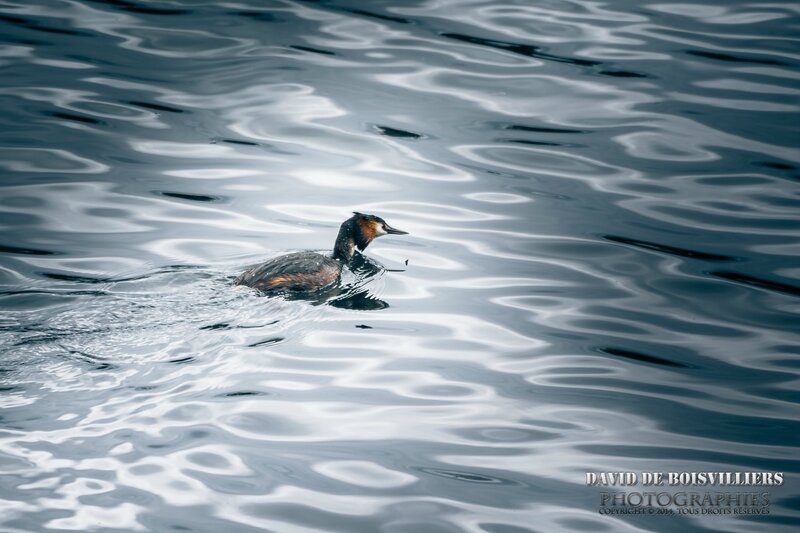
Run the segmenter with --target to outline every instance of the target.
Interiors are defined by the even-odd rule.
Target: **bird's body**
[[[237,277],[234,283],[270,293],[304,293],[321,291],[338,283],[344,266],[352,261],[356,250],[364,250],[370,242],[379,236],[389,234],[407,234],[405,232],[391,227],[378,217],[354,212],[354,216],[342,223],[331,256],[309,251],[291,253],[267,261],[244,272]]]
[[[278,290],[293,291],[317,291],[334,284],[338,281],[343,267],[343,263],[320,253],[304,251],[289,254],[272,259],[244,272],[235,280],[235,284],[247,286],[262,291],[274,291]]]

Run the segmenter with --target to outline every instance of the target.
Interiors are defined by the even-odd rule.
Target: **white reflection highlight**
[[[400,487],[412,484],[417,480],[415,476],[387,468],[374,462],[349,460],[341,461],[322,461],[312,465],[313,470],[332,479],[353,485],[369,488],[376,488],[383,489]]]
[[[190,179],[209,180],[224,180],[245,178],[262,175],[263,171],[257,170],[230,168],[195,168],[191,169],[169,170],[162,172],[164,175]],[[245,190],[240,187],[247,187],[242,184],[239,188],[230,190]],[[249,190],[261,190],[251,185]]]
[[[2,147],[0,147],[0,168],[18,172],[46,173],[57,172],[55,173],[96,174],[108,172],[110,168],[109,166],[94,160],[80,156],[63,149]]]
[[[101,527],[131,531],[147,531],[144,526],[138,522],[137,516],[147,511],[147,507],[127,502],[111,507],[104,507],[81,504],[76,499],[71,501],[51,500],[45,502],[45,508],[54,509],[60,508],[66,510],[73,511],[73,516],[51,520],[45,523],[45,527],[55,529],[71,530],[83,532],[91,531]]]

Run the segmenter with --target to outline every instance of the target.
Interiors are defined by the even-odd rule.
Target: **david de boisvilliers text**
[[[642,472],[638,474],[634,472],[586,472],[586,486],[635,486],[640,484],[644,486],[782,486],[784,481],[784,474],[779,472]]]
[[[771,487],[784,485],[784,474],[780,472],[642,472],[586,472],[586,486],[630,488],[634,486],[651,487],[651,490],[601,492],[599,513],[605,515],[642,514],[659,515],[766,515],[770,513],[770,493],[763,491],[747,492],[730,491],[731,487]],[[688,491],[684,489],[659,489],[655,487],[720,487],[715,491]]]

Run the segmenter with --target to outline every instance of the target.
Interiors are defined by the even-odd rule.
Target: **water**
[[[395,2],[319,1],[7,1],[0,5],[3,125],[0,129],[0,374],[2,378],[0,515],[3,531],[306,532],[792,531],[800,516],[797,327],[800,263],[797,4],[705,1],[701,3],[453,0]],[[601,516],[598,487],[585,487],[586,471],[784,471],[785,486],[772,488],[769,516]],[[366,253],[386,269],[369,278],[350,275],[343,305],[264,298],[230,283],[246,266],[290,250],[331,248],[339,224],[354,210],[378,214],[410,236],[380,238]]]

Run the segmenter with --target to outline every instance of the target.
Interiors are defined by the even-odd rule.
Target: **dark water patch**
[[[63,56],[67,59],[89,64],[93,65],[104,66],[113,68],[119,66],[119,62],[103,59],[95,55],[86,54],[78,53],[68,53]]]
[[[158,270],[154,272],[124,277],[114,277],[104,278],[103,281],[110,283],[121,283],[128,282],[145,280],[150,278],[162,272]]]
[[[238,397],[259,396],[263,396],[268,395],[267,393],[255,391],[234,391],[236,392],[231,392],[218,395],[218,397]]]
[[[632,322],[655,324],[672,331],[679,331],[685,334],[691,334],[743,339],[753,336],[750,332],[741,328],[720,324],[698,323],[684,318],[667,316],[657,313],[653,313],[643,309],[623,309],[609,304],[592,304],[586,306],[586,310],[597,316],[612,317]],[[700,357],[697,353],[681,351],[680,357],[686,360],[695,360]],[[657,351],[664,350],[663,346],[653,346],[652,350]],[[670,352],[677,353],[675,346],[669,348]]]
[[[638,193],[659,194],[668,194],[675,191],[673,189],[648,183],[628,183],[624,184],[621,184],[620,188],[624,190]]]
[[[769,205],[780,207],[784,207],[797,209],[800,214],[800,197],[777,196],[756,194],[752,194],[751,198]]]
[[[302,51],[319,54],[333,56],[337,54],[327,50],[301,45],[291,45],[290,48]]]
[[[163,271],[168,272],[190,270],[197,270],[205,267],[201,265],[181,264],[170,264],[166,265],[159,270]]]
[[[205,267],[201,265],[181,264],[170,264],[160,268],[157,272],[161,273],[178,272],[190,270],[201,270],[205,268]]]
[[[378,299],[367,291],[359,291],[342,297],[338,297],[327,302],[330,306],[342,309],[361,310],[377,310],[389,308],[388,302]]]
[[[599,347],[595,348],[600,352],[610,355],[621,357],[635,361],[640,362],[672,367],[683,368],[693,368],[688,365],[660,357],[642,353],[640,352],[627,349],[612,347]]]
[[[57,252],[45,250],[19,247],[7,245],[0,245],[0,253],[4,253],[20,255],[29,255],[44,256],[61,255],[61,252]]]
[[[58,344],[59,347],[66,352],[71,355],[75,355],[79,356],[84,359],[94,362],[103,361],[105,358],[88,353],[82,350],[67,347],[62,344]]]
[[[745,274],[728,271],[717,270],[709,272],[709,275],[737,283],[771,291],[787,294],[794,296],[800,296],[800,287],[781,282],[773,281]]]
[[[120,283],[145,280],[159,274],[173,272],[173,269],[169,268],[167,269],[160,269],[155,272],[124,277],[105,277],[97,278],[89,276],[79,276],[75,275],[43,271],[38,273],[47,278],[64,281],[79,283]]]
[[[682,248],[631,238],[613,235],[603,235],[602,238],[606,240],[639,248],[665,253],[672,255],[689,258],[720,262],[739,261],[742,259],[736,257],[719,254],[715,254]]]
[[[800,442],[800,424],[797,420],[776,414],[762,416],[750,414],[741,414],[729,404],[729,410],[708,409],[691,402],[684,403],[679,396],[675,399],[648,396],[644,398],[641,394],[619,391],[616,395],[617,408],[642,413],[659,426],[660,430],[675,435],[694,435],[699,432],[709,438],[713,438],[719,444],[713,449],[706,448],[707,452],[716,454],[720,449],[727,448],[720,441],[771,446],[797,446]],[[604,404],[608,398],[607,390],[596,390],[592,402]],[[695,393],[708,394],[701,389],[695,389]]]
[[[196,194],[184,193],[161,191],[153,191],[153,193],[159,195],[174,198],[191,201],[213,203],[220,202],[222,198],[214,196],[202,195]]]
[[[373,127],[379,134],[391,137],[409,139],[419,139],[424,137],[424,135],[399,129],[386,126],[374,125]]]
[[[8,22],[6,23],[22,26],[26,26],[32,22],[28,19],[24,18],[5,14],[0,14],[0,21],[3,22]]]
[[[762,161],[753,163],[753,166],[781,171],[780,172],[777,177],[794,181],[800,181],[800,173],[797,172],[798,168],[797,166],[781,162],[776,162]]]
[[[556,55],[543,52],[541,47],[533,45],[516,43],[505,41],[476,37],[458,33],[452,33],[446,32],[439,34],[443,37],[460,41],[510,52],[519,55],[550,61],[570,64],[578,66],[594,66],[601,65],[601,62],[589,60]]]
[[[753,186],[754,185],[764,185],[773,184],[772,178],[753,176],[714,176],[712,177],[695,178],[694,182],[699,184],[706,185],[724,187]]]
[[[27,46],[38,47],[44,47],[51,46],[53,43],[31,39],[15,37],[7,36],[3,36],[3,44],[15,44]]]
[[[232,329],[230,324],[228,323],[215,323],[217,324],[212,324],[200,327],[199,329],[204,330],[227,330]]]
[[[800,344],[795,345],[776,345],[771,347],[771,349],[779,353],[788,353],[800,355]],[[795,361],[800,369],[800,358],[797,358]]]
[[[127,102],[128,104],[140,107],[151,110],[156,111],[175,113],[184,113],[188,111],[182,109],[171,106],[165,105],[166,104],[155,103],[137,100],[132,100]]]
[[[168,363],[173,364],[185,364],[190,363],[195,361],[197,359],[193,356],[186,356],[186,357],[171,359],[167,361]]]
[[[233,325],[226,322],[216,323],[205,326],[200,327],[199,329],[204,330],[221,330],[244,329],[256,329],[269,326],[274,325],[281,321],[276,319],[276,320],[261,324],[245,325]]]
[[[758,396],[794,404],[800,406],[800,391],[796,390],[776,389],[764,386],[765,387],[756,387],[748,388],[748,393]],[[786,381],[794,381],[796,378],[796,373],[792,373],[787,379]]]
[[[128,165],[134,165],[143,166],[147,164],[146,162],[140,159],[135,159],[122,156],[109,156],[108,158],[109,160],[121,163]]]
[[[52,272],[39,272],[39,274],[47,278],[60,281],[64,281],[76,283],[85,283],[90,284],[105,283],[109,282],[107,278],[97,278],[86,276],[82,276],[67,274]]]
[[[786,170],[788,171],[795,170],[799,167],[790,164],[781,162],[765,161],[756,161],[752,163],[754,166],[774,169],[779,170]]]
[[[186,15],[191,13],[191,11],[180,9],[150,8],[141,6],[132,5],[120,7],[120,10],[133,13],[151,15]]]
[[[49,33],[83,37],[92,36],[92,34],[85,32],[71,29],[55,27],[50,25],[43,25],[41,22],[22,17],[4,14],[0,14],[0,22],[4,22],[32,30]],[[53,18],[42,18],[41,20],[49,23],[53,22]]]
[[[789,509],[796,511],[800,510],[800,495],[792,495],[794,496],[778,497],[773,498],[773,502]],[[788,526],[792,526],[796,527],[798,522],[797,522],[796,518],[791,517],[782,518],[779,522],[777,522]],[[776,471],[781,471],[786,470],[782,467],[775,468]],[[795,471],[797,470],[798,466],[794,466]]]
[[[69,333],[64,332],[60,333],[47,332],[34,335],[16,341],[12,346],[27,346],[58,341],[63,338],[69,336]]]
[[[372,18],[389,22],[394,22],[404,24],[408,24],[412,21],[402,17],[383,14],[371,12],[365,10],[359,9],[350,9],[346,8],[341,11],[361,16]]]
[[[282,22],[284,19],[273,13],[266,11],[230,11],[228,14],[262,22],[274,23],[275,22]]]
[[[49,33],[65,35],[84,37],[94,37],[93,34],[76,30],[46,26],[30,25],[27,27],[33,30]]]
[[[263,340],[248,345],[248,347],[257,347],[269,345],[273,345],[281,342],[286,339],[282,337],[274,337]]]
[[[88,124],[100,125],[105,123],[104,122],[90,117],[64,112],[54,112],[48,113],[51,117]]]
[[[688,50],[684,53],[695,56],[727,62],[745,63],[749,63],[773,66],[791,66],[790,63],[780,60],[775,59],[759,58],[748,56],[728,54],[729,53],[712,52],[697,50]]]
[[[419,471],[437,476],[464,482],[486,484],[502,484],[506,485],[511,484],[517,485],[518,484],[500,478],[469,472],[442,469],[426,467],[416,469]]]
[[[645,324],[632,324],[612,318],[604,317],[599,318],[579,318],[571,319],[570,323],[576,328],[594,330],[600,333],[612,333],[616,335],[623,336],[636,335],[643,336],[648,333],[647,329],[640,327]],[[546,294],[542,290],[539,294]]]
[[[255,142],[242,140],[232,139],[220,139],[220,141],[225,143],[237,145],[252,146],[259,146],[259,144]]]
[[[580,145],[563,143],[559,143],[544,141],[539,141],[519,139],[513,139],[499,138],[495,141],[502,143],[523,144],[523,145],[542,146],[563,147],[567,146],[572,147],[576,147]]]
[[[632,71],[622,70],[602,70],[597,72],[597,74],[604,76],[619,78],[649,78],[652,76],[645,74]]]
[[[151,5],[132,2],[124,0],[85,0],[89,2],[114,7],[121,11],[140,14],[151,15],[188,15],[193,12],[185,9],[154,7]]]
[[[28,295],[66,296],[108,296],[108,291],[94,290],[57,291],[33,289],[24,289],[22,290],[18,290],[0,291],[0,295],[5,296]]]
[[[503,130],[514,131],[520,131],[538,133],[569,134],[580,134],[591,133],[587,130],[583,130],[567,128],[559,128],[539,126],[532,126],[517,124],[499,124],[499,128]]]
[[[800,507],[800,497],[794,498],[782,498],[778,497],[773,500],[775,503],[792,510],[797,511]],[[785,525],[791,528],[796,528],[798,523],[796,516],[775,516],[770,519],[770,522],[779,525]]]
[[[212,138],[209,144],[217,144],[221,142],[223,143],[244,146],[256,146],[275,154],[293,156],[300,155],[296,152],[281,149],[271,144],[236,139],[222,138]]]

